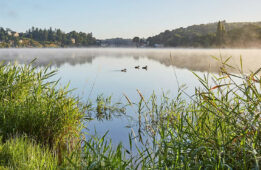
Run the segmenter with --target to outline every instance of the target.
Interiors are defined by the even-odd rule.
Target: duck
[[[139,66],[135,66],[135,69],[139,69],[141,67]]]
[[[122,72],[127,72],[127,69],[125,68],[120,71]]]
[[[147,70],[148,66],[147,68],[147,65],[141,68]]]

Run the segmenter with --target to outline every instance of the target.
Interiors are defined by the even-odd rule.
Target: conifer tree
[[[217,30],[216,35],[217,45],[221,46],[222,45],[224,44],[225,36],[225,28],[224,24],[220,21],[219,21],[217,26]]]

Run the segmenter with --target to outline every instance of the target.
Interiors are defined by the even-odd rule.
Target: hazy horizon
[[[36,59],[35,64],[41,66],[53,65],[59,67],[64,64],[75,65],[79,64],[92,63],[95,58],[99,58],[105,56],[109,58],[135,58],[133,59],[146,58],[155,61],[162,64],[166,66],[174,66],[178,68],[183,68],[194,71],[208,72],[212,72],[216,73],[220,71],[219,64],[221,64],[210,56],[222,57],[224,60],[231,56],[233,57],[227,63],[237,68],[241,67],[240,66],[240,58],[241,56],[244,63],[244,71],[247,73],[259,69],[261,64],[261,60],[258,60],[260,56],[261,49],[194,49],[170,48],[162,49],[148,48],[144,49],[130,48],[68,48],[64,49],[58,48],[57,49],[53,48],[35,49],[29,48],[15,49],[9,48],[7,49],[0,49],[0,57],[2,60],[7,62],[12,61],[16,61],[21,64],[27,64]],[[236,71],[238,70],[228,69],[231,71]]]
[[[210,2],[205,0],[201,0],[194,2],[171,0],[158,1],[144,0],[140,1],[136,0],[130,1],[110,0],[112,1],[101,0],[91,1],[89,0],[85,1],[81,0],[73,1],[66,0],[62,1],[53,1],[49,0],[43,1],[23,0],[1,0],[0,5],[2,9],[0,12],[0,27],[9,28],[19,32],[24,32],[33,26],[41,28],[59,28],[66,32],[74,30],[85,32],[92,32],[94,36],[99,39],[115,38],[119,37],[124,38],[132,38],[138,36],[146,38],[157,34],[166,30],[170,30],[181,27],[185,27],[196,24],[203,24],[216,22],[219,20],[225,20],[228,22],[252,22],[261,21],[261,11],[259,8],[261,5],[261,1],[255,0],[250,1],[238,0],[230,0],[229,2],[222,0],[214,0]]]

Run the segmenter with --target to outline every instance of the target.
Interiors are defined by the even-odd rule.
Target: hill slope
[[[214,23],[205,24],[197,25],[193,25],[185,28],[181,28],[175,29],[171,31],[167,30],[155,36],[147,38],[150,46],[154,46],[157,44],[161,44],[167,47],[215,47],[219,46],[217,43],[217,38],[216,31],[217,33],[218,22]],[[222,23],[225,29],[224,41],[222,43],[222,47],[256,47],[254,46],[261,47],[261,22],[255,22],[253,23],[249,22],[227,23],[223,20]]]

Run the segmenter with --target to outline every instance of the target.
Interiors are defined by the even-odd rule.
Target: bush
[[[73,167],[77,169],[197,169],[260,169],[261,163],[261,90],[260,69],[247,75],[243,74],[242,62],[239,74],[232,74],[226,71],[230,66],[226,64],[227,60],[221,64],[220,77],[206,75],[202,78],[196,75],[203,86],[195,90],[195,94],[190,103],[181,99],[181,95],[186,93],[181,89],[176,99],[170,99],[164,94],[160,102],[154,94],[147,102],[138,90],[141,100],[136,106],[125,96],[130,105],[136,113],[138,118],[138,136],[136,136],[133,129],[129,137],[130,148],[126,149],[121,143],[115,149],[106,138],[106,133],[101,139],[94,136],[79,143],[73,152],[67,152],[73,138],[79,134],[83,111],[77,99],[68,95],[69,91],[65,89],[57,89],[57,82],[49,82],[45,81],[55,72],[47,73],[47,69],[42,69],[38,71],[30,65],[26,66],[1,65],[0,70],[0,134],[3,138],[4,143],[0,143],[0,168],[27,169],[52,169]],[[113,108],[120,105],[110,105],[111,102],[100,97],[97,101],[96,111],[99,119],[111,118],[111,113],[118,112],[121,116],[123,108]],[[29,137],[12,138],[15,136],[27,135]],[[57,152],[49,149],[57,145]],[[133,151],[133,145],[136,145],[137,152]]]
[[[21,135],[25,134],[39,143],[47,145],[52,148],[59,143],[67,143],[77,135],[80,133],[80,122],[83,115],[83,111],[80,106],[78,99],[68,95],[69,91],[65,88],[57,88],[57,82],[48,82],[47,79],[54,75],[55,71],[48,72],[48,68],[42,69],[36,69],[31,64],[27,66],[19,66],[8,64],[0,64],[0,114],[0,136],[2,136],[4,141],[15,135]]]
[[[191,98],[191,102],[189,103],[181,99],[179,95],[174,101],[163,95],[162,101],[159,105],[157,101],[157,96],[152,96],[150,100],[146,101],[142,98],[143,105],[140,105],[139,113],[145,116],[144,120],[146,120],[143,128],[152,144],[143,146],[138,164],[146,168],[152,167],[158,169],[164,168],[178,169],[260,169],[261,163],[261,91],[260,87],[261,83],[260,74],[261,69],[249,74],[243,74],[242,62],[238,74],[232,74],[226,71],[228,67],[236,69],[226,63],[228,59],[221,63],[220,74],[218,77],[206,75],[203,78],[196,75],[202,84],[201,88],[196,88],[194,97]],[[182,89],[180,94],[186,94]],[[151,107],[143,107],[144,105]]]
[[[6,143],[0,143],[0,169],[14,169],[25,170],[46,169],[57,169],[58,165],[57,164],[57,160],[49,149],[45,149],[45,147],[39,145],[32,141],[26,137],[21,137],[19,138],[12,138],[6,141]]]

